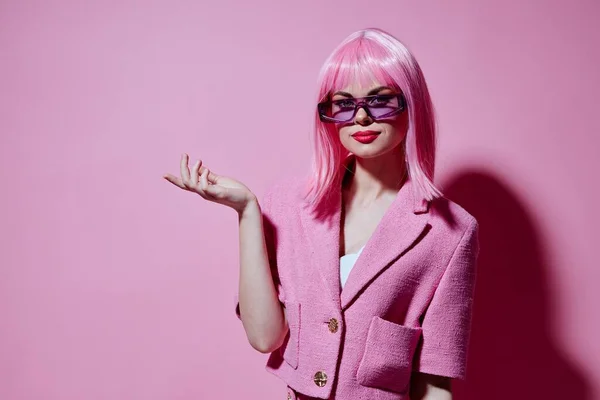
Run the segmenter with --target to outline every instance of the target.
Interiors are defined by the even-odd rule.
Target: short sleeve
[[[277,245],[276,238],[276,231],[274,219],[272,215],[272,199],[276,192],[276,188],[272,187],[265,194],[262,201],[259,202],[263,219],[263,228],[264,232],[268,258],[274,283],[278,294],[279,301],[283,304],[285,300],[285,296],[278,271],[276,259],[276,249]],[[239,300],[239,294],[237,288],[234,297],[235,313],[238,318],[240,318]]]
[[[473,301],[475,284],[477,259],[479,250],[478,231],[478,222],[474,220],[464,233],[442,277],[422,320],[422,339],[419,343],[415,357],[415,370],[425,373],[461,379],[466,379],[466,365],[472,318]]]

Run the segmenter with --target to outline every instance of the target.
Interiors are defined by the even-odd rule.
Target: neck
[[[353,166],[349,165],[350,170],[347,174],[346,178],[345,191],[356,201],[361,204],[369,204],[383,197],[396,195],[403,184],[407,175],[405,159],[403,152],[399,152],[395,150],[380,156],[372,158],[361,158],[354,156]]]

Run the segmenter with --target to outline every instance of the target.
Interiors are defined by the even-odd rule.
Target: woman
[[[424,77],[416,60],[404,45],[381,29],[366,29],[350,35],[333,51],[320,72],[314,131],[315,156],[309,180],[273,184],[260,205],[255,195],[240,182],[214,173],[197,160],[190,173],[187,154],[181,158],[181,178],[170,175],[164,177],[181,188],[200,194],[204,199],[233,207],[239,214],[240,255],[240,275],[237,312],[252,347],[270,355],[266,369],[280,377],[288,386],[287,399],[451,399],[451,378],[464,379],[471,318],[477,252],[477,222],[469,213],[443,196],[433,183],[435,152],[435,128],[433,108]]]

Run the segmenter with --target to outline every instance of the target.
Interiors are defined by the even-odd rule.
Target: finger
[[[213,184],[217,184],[218,182],[219,176],[211,171],[209,170],[207,177],[208,181]]]
[[[203,167],[200,176],[199,184],[200,188],[204,191],[206,191],[209,185],[207,178],[209,171],[209,169],[205,167]]]
[[[187,189],[181,180],[181,179],[173,175],[169,174],[166,174],[162,177],[164,178],[168,181],[177,186],[183,189]]]
[[[202,171],[199,176],[199,182],[194,188],[195,191],[199,194],[205,199],[209,200],[209,195],[207,194],[203,185],[203,181],[206,179],[203,177],[206,173],[206,171],[205,167],[202,167]]]
[[[211,174],[211,172],[207,167],[201,176],[201,180],[200,184],[204,192],[209,196],[213,198],[221,198],[224,196],[227,189],[223,187],[216,184],[213,184],[209,182],[208,178]]]
[[[214,198],[219,192],[219,187],[216,185],[211,184],[208,180],[208,176],[210,175],[210,170],[207,168],[205,168],[200,176],[200,186],[204,193],[211,198]]]
[[[209,182],[213,183],[209,178],[212,174],[213,178],[215,176],[205,165],[201,165],[201,166],[199,169],[199,178],[206,170],[207,172],[207,178]],[[198,182],[200,183],[200,179]]]
[[[192,169],[190,181],[191,187],[197,187],[198,185],[199,176],[199,172],[198,172],[201,165],[201,160],[197,160]]]
[[[185,186],[185,187],[189,187],[190,176],[190,172],[188,166],[188,162],[189,156],[185,153],[183,153],[181,159],[180,166],[180,170],[182,181]]]

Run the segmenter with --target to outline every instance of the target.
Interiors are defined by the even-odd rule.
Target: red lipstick
[[[378,136],[381,132],[373,131],[368,130],[370,131],[360,131],[355,133],[351,135],[354,139],[361,143],[366,144],[373,142]]]

